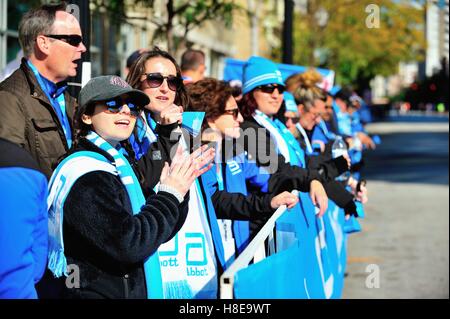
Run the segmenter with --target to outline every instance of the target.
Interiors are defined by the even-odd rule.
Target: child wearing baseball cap
[[[206,152],[199,156],[201,149],[185,158],[179,150],[170,166],[166,163],[161,174],[159,192],[144,198],[139,174],[134,166],[134,154],[127,140],[133,132],[138,117],[149,100],[146,94],[133,88],[118,76],[101,76],[90,80],[79,94],[79,106],[74,117],[74,128],[75,134],[73,147],[66,158],[56,168],[49,183],[49,268],[57,278],[67,274],[69,269],[75,272],[78,282],[66,286],[64,298],[162,298],[162,282],[157,248],[177,232],[186,218],[179,207],[194,180],[210,167],[199,169],[213,158],[213,152]]]

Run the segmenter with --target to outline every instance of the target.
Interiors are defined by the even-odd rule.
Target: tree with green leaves
[[[422,59],[425,45],[423,32],[424,14],[423,8],[418,4],[411,1],[400,0],[309,0],[304,11],[296,14],[294,25],[294,60],[296,64],[310,66],[318,66],[335,70],[339,82],[345,85],[357,82],[362,86],[367,86],[370,80],[377,74],[386,76],[397,73],[398,65],[400,61],[416,61]]]
[[[143,8],[148,8],[155,9],[156,0],[135,0],[129,1],[109,0],[94,0],[96,7],[104,7],[110,13],[112,18],[120,21],[129,23],[137,19],[144,19],[152,22],[156,27],[152,40],[161,39],[165,39],[167,43],[167,50],[173,54],[177,51],[177,48],[187,44],[186,40],[188,33],[197,27],[201,26],[208,21],[222,21],[226,27],[231,27],[233,19],[233,15],[236,10],[241,10],[242,8],[236,4],[234,0],[197,0],[193,1],[187,0],[165,0],[165,11],[162,19],[156,19],[153,17],[131,17],[127,13],[131,7],[139,6]],[[177,28],[181,28],[183,34],[178,38],[174,31]]]

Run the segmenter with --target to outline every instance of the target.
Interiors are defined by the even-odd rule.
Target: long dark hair
[[[130,68],[126,81],[135,89],[141,90],[141,78],[145,71],[145,65],[148,60],[154,58],[159,57],[164,58],[172,62],[176,69],[177,77],[182,78],[181,71],[180,67],[175,59],[167,52],[162,50],[157,47],[154,47],[153,50],[142,53],[138,59],[134,62]],[[185,108],[188,106],[189,100],[184,84],[181,84],[179,88],[177,89],[174,103]]]
[[[89,116],[93,115],[95,108],[95,104],[91,103],[86,105],[81,105],[76,108],[73,119],[73,123],[74,137],[72,143],[72,149],[76,149],[81,139],[86,137],[88,133],[92,130],[92,125],[87,125],[89,124],[84,123],[82,119],[83,115],[89,115]]]
[[[240,100],[239,105],[240,111],[244,119],[250,119],[255,111],[258,109],[258,105],[255,99],[253,94],[254,90],[244,95],[242,99]]]

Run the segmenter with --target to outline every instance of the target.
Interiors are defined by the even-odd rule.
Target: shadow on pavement
[[[448,143],[448,132],[421,132],[417,133],[392,133],[380,135],[383,142],[375,151],[366,151],[364,158],[365,162],[365,166],[362,172],[363,177],[369,180],[377,180],[402,183],[420,183],[429,184],[448,185],[449,181],[448,164],[449,166],[448,152],[449,148]]]

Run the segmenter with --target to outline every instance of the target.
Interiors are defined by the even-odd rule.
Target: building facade
[[[269,0],[235,0],[242,9],[234,12],[232,26],[228,28],[220,21],[209,21],[189,32],[185,40],[188,45],[194,48],[203,50],[206,54],[207,76],[222,78],[225,58],[230,57],[244,60],[253,55],[258,55],[270,57],[273,48],[280,45],[280,40],[276,30],[282,25],[283,17],[283,1]],[[154,38],[157,24],[164,22],[167,17],[166,0],[155,0],[153,7],[149,8],[142,5],[135,5],[133,0],[125,0],[127,20],[112,17],[111,13],[90,3],[91,19],[91,41],[90,45],[91,75],[115,74],[124,76],[126,59],[134,50],[142,48],[151,48],[156,45],[163,49],[167,49],[167,41],[163,38]],[[18,38],[18,24],[23,14],[32,8],[49,1],[29,0],[0,0],[0,72],[10,62],[15,59],[20,49]],[[184,30],[174,21],[174,39],[180,39],[184,37]],[[174,56],[179,59],[185,47],[179,47]]]

